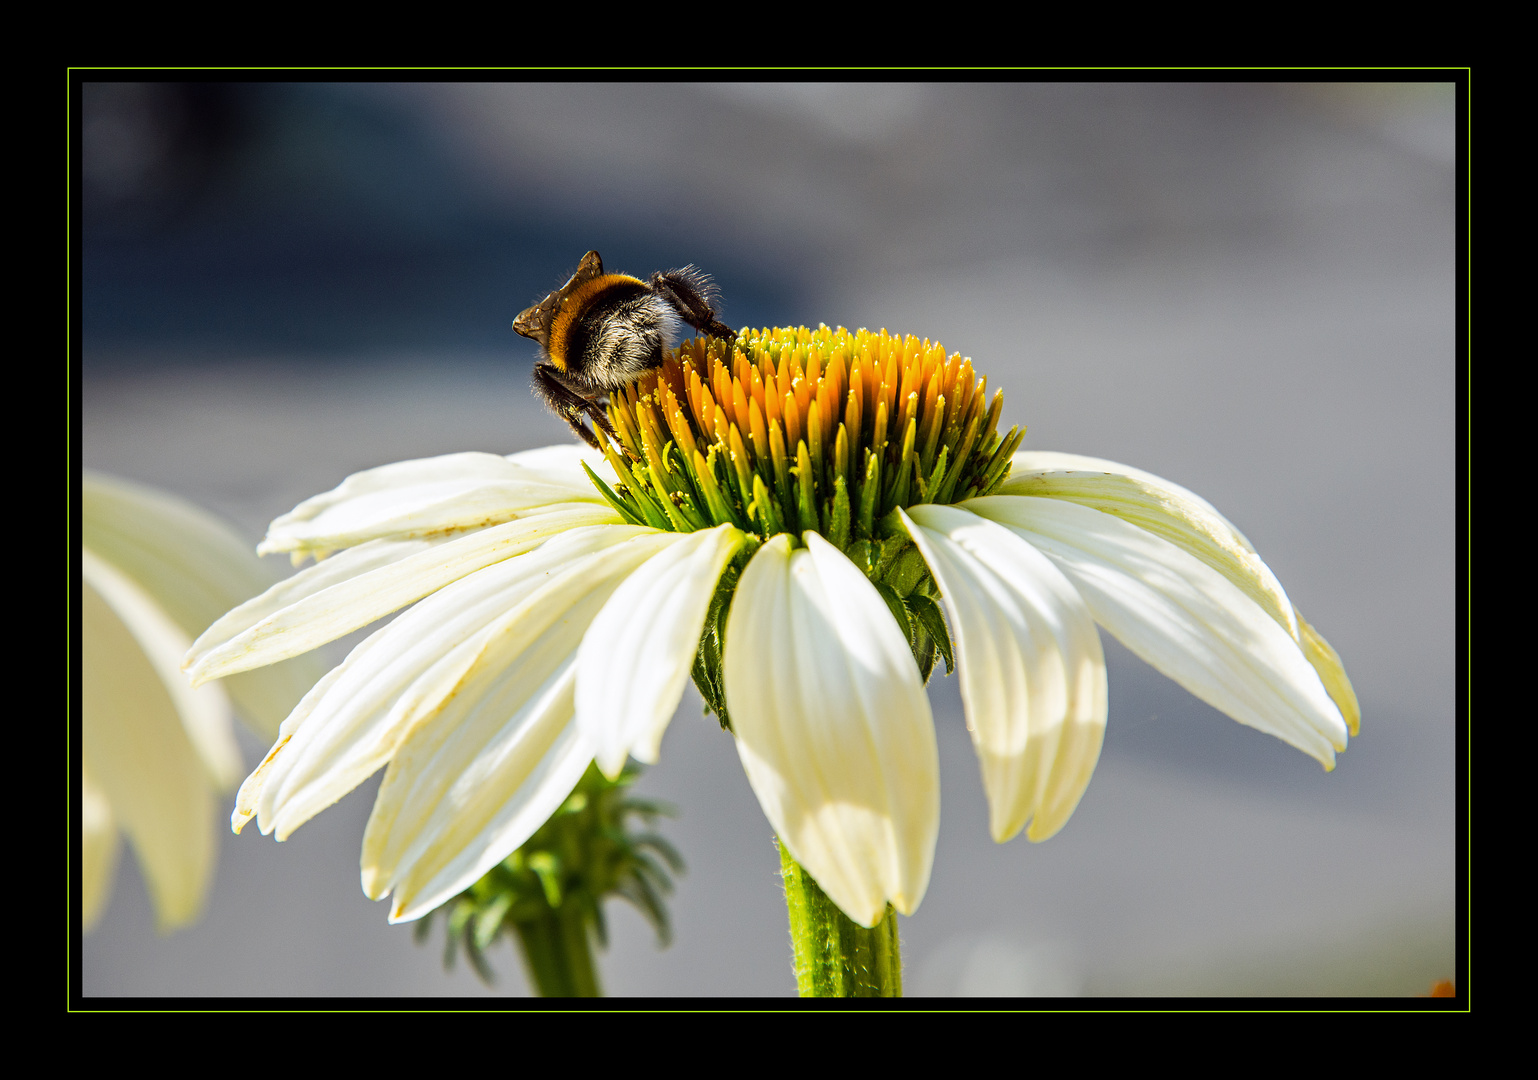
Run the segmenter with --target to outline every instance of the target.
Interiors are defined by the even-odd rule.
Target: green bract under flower
[[[602,901],[613,894],[631,902],[653,927],[662,946],[670,942],[671,927],[664,897],[674,889],[670,873],[682,872],[683,861],[671,844],[651,830],[659,817],[672,813],[666,805],[635,797],[627,790],[639,771],[631,766],[614,782],[590,767],[569,797],[518,850],[441,909],[448,919],[444,966],[451,967],[461,944],[478,975],[489,985],[495,980],[484,951],[507,930],[517,935],[531,984],[546,997],[596,996],[600,991],[591,965],[573,962],[589,955],[589,933],[604,947],[608,939]],[[426,941],[431,919],[417,922],[417,941]],[[632,828],[632,818],[641,818],[643,831]]]
[[[591,761],[616,778],[630,756],[652,763],[691,675],[731,730],[751,786],[787,851],[853,921],[872,927],[888,905],[909,914],[927,889],[938,830],[940,766],[924,682],[938,657],[955,664],[997,840],[1050,837],[1072,815],[1098,759],[1107,713],[1106,673],[1096,623],[1207,703],[1331,765],[1357,723],[1357,706],[1338,657],[1298,613],[1246,538],[1203,499],[1168,481],[1102,459],[1018,450],[1019,432],[997,433],[1002,404],[961,358],[920,340],[820,327],[685,342],[656,372],[614,396],[608,413],[617,438],[598,453],[566,446],[513,455],[463,454],[386,466],[357,475],[273,522],[262,550],[331,557],[221,619],[192,647],[186,666],[195,679],[215,678],[303,652],[414,602],[321,681],[285,722],[272,752],[240,790],[234,820],[286,835],[383,765],[388,767],[364,841],[363,882],[369,896],[395,895],[391,919],[415,919],[463,890],[516,849],[561,805]]]

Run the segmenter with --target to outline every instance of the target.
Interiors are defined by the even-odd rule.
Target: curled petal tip
[[[605,778],[611,781],[618,780],[624,768],[628,756],[623,751],[616,755],[611,752],[601,753],[594,758],[595,762]]]

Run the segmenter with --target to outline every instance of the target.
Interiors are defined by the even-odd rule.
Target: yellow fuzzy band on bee
[[[564,371],[568,370],[566,355],[568,335],[573,324],[589,306],[596,297],[615,285],[627,284],[645,287],[645,283],[629,275],[617,274],[604,274],[584,282],[563,299],[558,310],[551,323],[547,336],[546,351],[551,362],[558,369]]]

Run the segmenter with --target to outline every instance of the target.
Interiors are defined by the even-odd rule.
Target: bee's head
[[[524,310],[516,317],[511,328],[520,335],[534,340],[542,346],[547,345],[548,331],[556,309],[559,293],[551,293],[541,302]]]
[[[569,297],[585,283],[604,274],[601,258],[596,251],[589,251],[583,257],[576,271],[560,289],[550,293],[539,303],[524,310],[515,318],[512,327],[519,335],[533,339],[542,346],[547,346],[550,328]]]

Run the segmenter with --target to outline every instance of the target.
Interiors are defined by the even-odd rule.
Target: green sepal
[[[1017,426],[1011,428],[994,453],[993,457],[984,469],[982,478],[973,497],[989,495],[1009,477],[1013,455],[1024,438],[1025,431]]]
[[[974,416],[968,423],[953,462],[939,485],[930,496],[930,502],[945,504],[952,501],[952,495],[961,477],[962,473],[971,462],[971,451],[978,436],[981,417]]]
[[[886,580],[893,567],[905,550],[911,546],[911,541],[905,532],[896,536],[889,537],[878,542],[879,552],[876,556],[871,573],[875,579]]]
[[[580,464],[595,487],[604,498],[627,522],[637,525],[643,525],[647,524],[638,511],[632,509],[612,490],[606,482],[593,471],[585,461]]]
[[[645,474],[650,472],[649,466],[634,466],[631,471],[635,474],[636,484],[631,488],[638,508],[645,519],[645,524],[660,531],[676,531],[667,516],[650,491],[650,480]]]
[[[674,441],[668,440],[663,449],[662,459],[673,477],[673,487],[677,492],[677,498],[673,500],[675,507],[683,513],[691,527],[682,531],[696,531],[710,527],[715,523],[710,520],[709,504],[691,463],[685,461],[682,449],[675,445]]]
[[[926,682],[933,667],[934,644],[926,629],[907,607],[904,601],[889,585],[882,581],[874,581],[873,585],[888,607],[908,643],[916,664],[921,673],[922,680]]]
[[[872,583],[892,614],[894,619],[906,638],[911,644],[913,639],[913,625],[901,597],[886,583],[878,580]]]
[[[953,650],[941,609],[935,601],[921,592],[915,591],[903,600],[910,612],[932,640],[936,648],[945,660],[947,676],[955,671]]]
[[[913,546],[906,546],[884,575],[883,579],[903,598],[907,598],[929,572],[921,553]]]
[[[705,527],[703,520],[693,509],[687,492],[669,490],[663,487],[651,467],[647,465],[646,470],[653,475],[653,483],[656,489],[663,493],[656,501],[668,518],[668,530],[683,533],[689,533]]]
[[[866,449],[865,478],[861,489],[857,533],[860,537],[871,537],[873,533],[875,510],[879,500],[880,488],[880,457]]]
[[[948,466],[949,446],[941,446],[936,462],[928,477],[920,479],[918,497],[913,500],[913,504],[938,502],[937,493],[944,479]]]
[[[915,618],[913,623],[914,638],[911,644],[922,682],[927,684],[933,670],[937,650],[934,641]]]
[[[788,531],[784,525],[779,506],[761,477],[756,472],[753,476],[753,500],[749,510],[750,514],[756,518],[765,536],[771,536]]]
[[[909,501],[910,478],[916,476],[919,466],[914,446],[917,429],[916,419],[910,418],[904,436],[898,459],[897,474],[889,480],[890,492],[881,505],[883,512],[889,512],[896,508],[908,505]]]
[[[757,538],[749,535],[743,547],[724,571],[711,600],[703,626],[691,674],[704,702],[707,713],[714,711],[722,728],[730,732],[731,726],[725,703],[722,659],[724,655],[725,629],[732,599],[743,569],[760,544]]]
[[[738,512],[733,502],[722,489],[722,484],[716,475],[718,456],[717,447],[712,444],[705,458],[706,470],[709,474],[709,479],[701,478],[701,485],[715,524],[730,523],[741,531],[752,532],[751,525]],[[729,466],[723,471],[730,474]]]
[[[797,445],[797,464],[790,470],[795,474],[798,499],[798,511],[801,530],[818,530],[820,524],[816,506],[814,475],[806,442],[802,439]]]
[[[872,554],[875,549],[871,541],[867,539],[858,539],[849,543],[845,550],[846,556],[869,578],[873,569]]]
[[[829,542],[841,550],[845,549],[849,544],[851,516],[848,488],[843,476],[839,475],[834,479],[835,492],[832,502],[829,525],[826,535]]]

